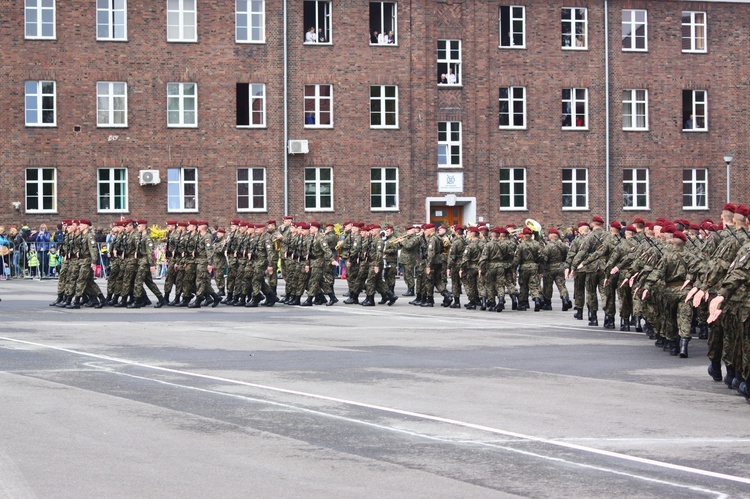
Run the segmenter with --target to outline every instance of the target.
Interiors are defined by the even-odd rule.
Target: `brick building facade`
[[[569,224],[598,214],[621,220],[662,216],[698,219],[717,215],[728,194],[724,155],[731,152],[731,198],[748,203],[749,130],[750,3],[746,1],[557,1],[415,0],[411,1],[327,0],[259,0],[216,2],[197,0],[102,0],[83,2],[26,0],[2,5],[0,32],[3,71],[0,75],[0,222],[34,224],[83,215],[103,225],[124,215],[161,223],[167,218],[203,218],[218,226],[235,217],[259,222],[289,213],[301,219],[408,223],[429,220],[468,223],[484,220],[496,224],[533,218],[545,225]],[[289,140],[301,152],[290,155]]]

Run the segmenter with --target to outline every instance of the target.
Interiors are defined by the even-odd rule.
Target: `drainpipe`
[[[289,200],[288,177],[288,153],[287,149],[288,141],[288,28],[287,5],[287,0],[284,0],[283,5],[283,137],[283,148],[284,174],[284,214],[286,217],[289,213]]]
[[[605,56],[605,193],[606,213],[605,220],[610,224],[610,81],[609,58],[609,37],[608,14],[608,0],[604,0],[604,26],[605,36],[604,40]]]

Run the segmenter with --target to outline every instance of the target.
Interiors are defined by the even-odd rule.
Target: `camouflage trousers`
[[[370,262],[367,268],[367,278],[365,282],[366,296],[373,296],[377,293],[383,294],[387,294],[389,290],[383,278],[383,269],[379,266],[377,273],[375,269],[378,262]]]
[[[461,281],[466,292],[467,299],[471,302],[475,302],[480,297],[478,283],[478,267],[468,267],[461,270]]]
[[[459,297],[462,293],[462,284],[460,276],[459,278],[460,267],[457,265],[455,265],[450,268],[451,292],[454,297]]]
[[[355,294],[359,293],[358,282],[360,271],[361,269],[360,264],[354,261],[346,260],[346,274],[347,284],[348,290],[350,294]]]
[[[709,342],[714,333],[723,333],[722,358],[727,366],[733,366],[739,370],[743,370],[743,359],[747,354],[743,353],[744,340],[746,325],[750,311],[750,307],[737,299],[732,299],[728,302],[725,302],[722,306],[723,312],[719,320],[712,325],[710,331]]]
[[[662,292],[662,300],[663,306],[661,314],[664,318],[663,323],[663,334],[667,340],[675,340],[679,334],[679,338],[690,338],[690,333],[692,318],[692,305],[684,302],[687,295],[687,290],[680,291],[680,287],[682,283],[675,285],[669,285],[664,288]]]
[[[118,287],[120,279],[122,272],[122,260],[118,258],[112,258],[108,267],[107,291],[107,295],[119,295],[119,291]]]
[[[408,289],[415,289],[415,277],[416,260],[412,258],[408,258],[401,261],[404,271],[404,281]]]
[[[519,273],[519,302],[524,302],[528,303],[529,295],[534,299],[541,297],[541,293],[539,279],[538,268],[538,264],[524,264],[520,266]]]
[[[553,289],[553,284],[556,285],[561,298],[565,298],[569,295],[567,288],[564,274],[564,270],[562,266],[559,266],[553,269],[549,269],[543,274],[542,285],[542,294],[545,299],[549,301],[552,299]]]
[[[163,296],[161,292],[154,282],[152,276],[150,267],[147,258],[142,258],[138,260],[138,265],[134,281],[134,288],[133,292],[135,297],[139,298],[143,297],[145,293],[144,288],[144,284],[157,298],[161,299]]]
[[[576,271],[574,274],[574,280],[573,284],[574,294],[573,292],[574,300],[574,307],[577,309],[583,309],[586,302],[585,300],[586,290],[586,273]]]

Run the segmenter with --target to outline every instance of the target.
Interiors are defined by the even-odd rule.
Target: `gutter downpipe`
[[[605,50],[605,193],[606,213],[605,220],[610,224],[610,82],[609,59],[609,37],[608,14],[608,0],[604,0],[604,20],[605,42],[604,46]]]
[[[283,162],[284,174],[284,214],[286,217],[289,213],[288,171],[288,153],[287,149],[288,139],[288,51],[288,29],[287,6],[287,0],[284,0],[283,5],[283,137],[283,154],[284,158]]]

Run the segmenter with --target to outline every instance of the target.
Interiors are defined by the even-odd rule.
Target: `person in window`
[[[438,83],[441,84],[447,84],[448,82],[446,74],[442,73],[444,74],[441,74]]]
[[[380,44],[387,44],[388,42],[388,35],[384,32],[383,32],[379,34],[377,38],[377,43]]]
[[[306,113],[305,118],[305,124],[308,125],[314,125],[315,123],[315,118],[313,114],[314,113]]]
[[[388,44],[395,44],[395,37],[393,31],[389,31],[388,36]]]
[[[575,46],[578,47],[585,47],[584,37],[581,35],[577,35],[575,39]]]
[[[315,31],[315,27],[311,26],[306,33],[305,38],[305,43],[313,43],[317,42],[317,36]]]
[[[326,39],[324,34],[322,28],[320,28],[318,29],[317,38],[317,42],[320,43],[325,43],[326,41]]]
[[[689,118],[686,120],[685,120],[684,124],[683,129],[687,130],[695,128],[694,127],[693,114],[690,114]]]
[[[457,82],[456,76],[451,68],[448,68],[447,79],[447,83],[453,85],[455,85]]]
[[[583,127],[584,125],[584,120],[583,118],[579,116],[576,120],[576,127]]]
[[[370,38],[370,43],[373,44],[377,44],[379,43],[378,38],[379,40],[379,35],[377,30],[373,30],[373,31]]]

